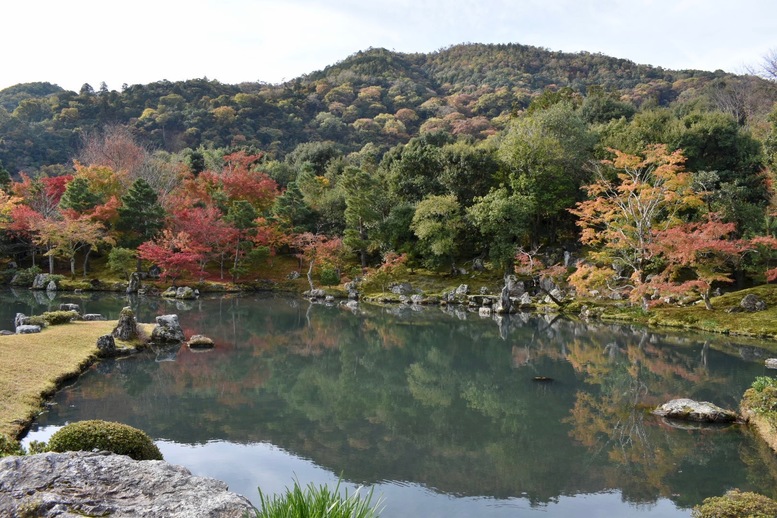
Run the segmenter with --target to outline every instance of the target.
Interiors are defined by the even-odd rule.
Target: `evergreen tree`
[[[85,178],[77,177],[68,183],[64,193],[60,201],[60,208],[71,209],[81,214],[93,208],[101,202],[98,196],[90,190],[88,182]]]
[[[156,236],[163,227],[165,214],[164,210],[158,202],[157,194],[145,179],[139,178],[132,185],[125,195],[121,197],[122,205],[118,210],[117,229],[123,233],[120,245],[130,248],[134,248]]]
[[[350,166],[345,169],[342,180],[345,191],[345,219],[346,227],[344,235],[344,243],[359,254],[362,268],[367,267],[367,251],[369,247],[368,230],[376,224],[380,215],[376,209],[378,194],[377,185],[373,178],[366,172],[354,167]]]

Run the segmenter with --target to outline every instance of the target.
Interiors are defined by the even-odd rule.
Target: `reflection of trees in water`
[[[173,361],[128,359],[100,365],[105,374],[91,377],[52,411],[51,419],[108,418],[140,427],[156,437],[191,443],[219,439],[243,443],[266,441],[314,461],[354,481],[409,480],[452,493],[505,497],[526,493],[534,503],[550,501],[562,494],[622,488],[631,501],[652,502],[659,496],[678,494],[720,494],[731,484],[747,486],[747,473],[743,468],[728,479],[703,482],[677,473],[679,465],[705,467],[726,458],[737,464],[736,441],[708,441],[704,432],[682,432],[661,427],[643,410],[666,397],[707,392],[727,394],[743,390],[716,371],[721,355],[712,350],[702,362],[697,345],[632,328],[599,324],[591,326],[560,319],[515,315],[495,321],[450,314],[433,307],[418,313],[402,308],[361,308],[362,314],[285,298],[237,297],[197,301],[180,317],[187,335],[204,332],[216,340],[216,350],[198,354],[181,347]],[[538,374],[556,379],[549,385],[531,381]]]
[[[603,346],[579,339],[569,343],[569,359],[578,373],[585,373],[585,383],[597,389],[578,390],[568,421],[573,427],[570,436],[586,447],[594,457],[605,456],[609,459],[602,474],[608,485],[622,488],[625,499],[637,502],[652,502],[660,495],[691,506],[708,494],[692,486],[682,494],[677,495],[677,474],[689,465],[706,470],[717,470],[720,454],[730,458],[732,452],[714,448],[711,434],[738,432],[717,430],[675,430],[662,425],[646,411],[665,401],[678,397],[692,397],[698,393],[712,393],[726,395],[731,378],[709,372],[709,342],[689,348],[669,347],[659,335],[644,331],[623,333]],[[725,487],[724,479],[712,481]],[[738,459],[730,459],[735,466]],[[700,347],[702,354],[696,352]]]

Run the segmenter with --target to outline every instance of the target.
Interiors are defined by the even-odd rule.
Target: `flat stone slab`
[[[698,422],[717,423],[727,423],[736,421],[740,418],[735,412],[723,409],[709,402],[699,402],[689,399],[675,399],[663,404],[653,411],[653,414],[663,417],[673,419],[678,419]]]
[[[105,452],[66,452],[0,458],[0,516],[33,516],[29,511],[34,508],[34,516],[45,517],[72,518],[85,516],[191,518],[241,518],[255,515],[255,509],[245,497],[229,492],[226,483],[211,478],[194,476],[185,468],[162,461],[136,461],[127,456],[110,454]]]

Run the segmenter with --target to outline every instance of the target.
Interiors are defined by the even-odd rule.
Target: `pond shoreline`
[[[731,329],[719,326],[696,325],[692,322],[679,322],[667,319],[666,315],[671,313],[671,308],[664,309],[662,313],[645,314],[615,307],[611,304],[598,304],[590,301],[583,305],[581,301],[575,301],[564,308],[552,304],[536,304],[521,310],[539,314],[558,314],[568,318],[593,322],[600,322],[625,325],[634,324],[643,325],[651,329],[708,332],[724,335],[763,340],[774,347],[777,336],[777,317],[773,329],[766,332],[755,332],[745,329]],[[79,376],[98,360],[95,342],[100,335],[109,332],[102,329],[87,339],[88,347],[67,338],[67,342],[76,344],[84,350],[77,367],[67,366],[49,374],[43,381],[38,397],[37,411],[27,411],[25,416],[15,415],[11,418],[0,419],[0,432],[8,433],[17,439],[24,436],[35,417],[45,405],[45,400],[66,384]],[[323,290],[327,299],[306,297],[297,290],[279,290],[254,287],[250,289],[216,289],[203,291],[209,295],[228,294],[245,294],[262,292],[295,295],[317,303],[333,303],[345,305],[348,298],[339,290]],[[415,304],[408,299],[404,300],[394,295],[379,295],[371,294],[366,297],[362,296],[358,302],[378,306],[411,306]],[[464,296],[446,303],[438,297],[431,298],[418,305],[429,306],[445,306],[460,307],[475,315],[479,314],[479,308],[472,303],[472,298]],[[592,318],[581,318],[581,307],[596,316]],[[123,293],[118,289],[96,290],[97,292]],[[146,297],[156,297],[157,293],[145,293]],[[59,293],[79,293],[60,289]],[[739,296],[752,290],[737,292]],[[66,329],[66,327],[57,326],[51,329]],[[479,297],[494,298],[493,294]],[[109,322],[108,325],[114,326],[116,322]],[[90,293],[91,289],[80,293]],[[47,329],[46,334],[52,331]]]

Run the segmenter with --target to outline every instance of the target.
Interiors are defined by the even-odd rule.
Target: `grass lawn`
[[[64,380],[77,375],[95,358],[97,352],[96,343],[98,337],[110,333],[116,325],[116,321],[77,322],[47,327],[41,333],[21,335],[0,336],[0,433],[16,438],[40,410],[44,399],[53,393]],[[117,345],[123,342],[117,340]]]

